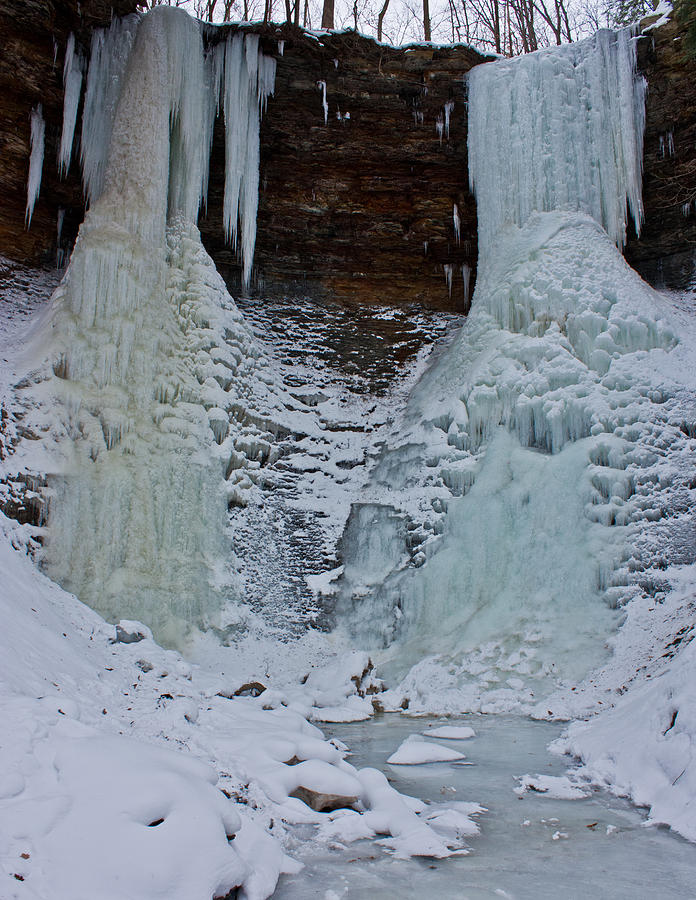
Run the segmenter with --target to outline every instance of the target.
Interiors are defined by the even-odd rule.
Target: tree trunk
[[[324,0],[323,7],[321,29],[334,30],[334,0]]]
[[[381,42],[382,38],[383,26],[383,21],[389,5],[390,0],[385,0],[384,4],[378,16],[377,29],[377,40]]]
[[[429,0],[423,0],[423,14],[424,34],[424,38],[426,42],[431,42],[431,28],[429,6]]]

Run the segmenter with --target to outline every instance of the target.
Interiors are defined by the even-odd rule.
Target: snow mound
[[[438,726],[423,732],[424,736],[452,740],[463,740],[475,737],[475,732],[473,728],[466,726]]]
[[[412,765],[439,762],[449,762],[464,759],[465,755],[451,748],[423,740],[417,735],[412,735],[404,741],[394,753],[387,759],[387,763],[394,765]]]

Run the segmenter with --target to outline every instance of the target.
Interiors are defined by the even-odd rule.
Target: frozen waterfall
[[[506,223],[524,224],[533,211],[584,211],[600,223],[620,247],[626,241],[627,201],[638,233],[643,219],[641,179],[646,82],[636,75],[636,44],[631,28],[618,31],[601,30],[591,39],[476,67],[469,74],[469,168],[471,185],[476,194],[479,223],[479,246],[482,257],[495,252],[492,243],[499,228]]]
[[[465,325],[422,377],[373,470],[366,490],[371,502],[354,505],[342,542],[343,575],[337,597],[337,623],[365,646],[382,647],[382,671],[402,682],[391,703],[432,710],[433,695],[440,697],[438,711],[532,709],[557,684],[577,680],[605,659],[607,638],[617,625],[616,606],[638,588],[636,573],[650,566],[649,536],[662,488],[649,469],[663,449],[676,389],[668,358],[676,340],[663,300],[628,267],[615,246],[625,235],[627,197],[638,226],[641,215],[640,171],[644,86],[636,71],[631,33],[602,32],[587,42],[478,66],[470,73],[470,169],[478,206],[481,256],[471,312]]]
[[[227,500],[240,489],[236,472],[245,465],[244,454],[235,448],[234,439],[244,427],[244,408],[258,350],[203,246],[194,222],[207,184],[208,157],[218,94],[212,76],[216,63],[224,81],[229,55],[205,51],[199,23],[182,12],[162,6],[146,16],[117,24],[93,43],[84,118],[91,123],[87,138],[83,130],[82,160],[91,203],[65,277],[54,296],[49,340],[54,376],[44,391],[54,394],[60,411],[59,453],[52,478],[46,565],[51,576],[109,618],[135,617],[155,628],[161,641],[180,642],[189,625],[217,624],[224,597],[234,593],[227,533]],[[255,41],[239,37],[247,68],[237,78],[249,78],[249,88],[237,95],[237,116],[248,121],[272,86],[272,71]],[[241,170],[235,174],[237,190],[257,193],[258,177],[246,180],[258,161],[258,129],[250,130]],[[118,41],[127,49],[128,63],[121,68],[115,46]],[[254,238],[246,236],[243,252],[250,254]],[[231,120],[233,96],[224,99]],[[241,221],[254,205],[247,198]]]

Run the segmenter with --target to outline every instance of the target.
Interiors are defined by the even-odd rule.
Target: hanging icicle
[[[76,50],[74,34],[70,33],[66,48],[63,74],[64,96],[62,134],[58,160],[59,175],[62,179],[66,176],[71,163],[75,129],[82,86],[84,66],[84,57],[80,50]]]
[[[42,103],[32,109],[30,120],[31,127],[30,136],[30,157],[27,187],[27,201],[25,215],[25,223],[28,230],[30,226],[35,204],[40,192],[44,154],[45,136],[45,123],[43,117]]]

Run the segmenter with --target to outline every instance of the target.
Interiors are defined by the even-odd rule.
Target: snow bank
[[[4,623],[0,659],[0,716],[4,724],[0,752],[0,894],[10,900],[72,900],[97,896],[106,900],[148,900],[157,895],[173,900],[210,900],[239,886],[246,900],[262,900],[272,894],[280,874],[301,868],[285,852],[292,822],[316,826],[320,840],[332,830],[344,839],[385,836],[386,847],[397,856],[418,855],[443,857],[462,851],[464,836],[477,830],[469,816],[480,809],[475,803],[457,811],[456,804],[427,805],[398,794],[375,770],[357,770],[344,759],[345,751],[330,743],[297,712],[266,696],[229,698],[224,675],[189,664],[175,652],[159,648],[139,622],[122,622],[120,632],[37,571],[24,551],[32,530],[2,518],[0,541],[0,616]],[[303,796],[300,790],[329,794],[348,807],[319,813],[293,795]],[[227,667],[234,668],[232,651],[227,650]],[[124,643],[123,638],[137,634],[143,639]]]
[[[674,588],[660,604],[634,601],[628,609],[627,620],[616,640],[615,656],[586,689],[606,706],[611,705],[602,715],[572,724],[565,735],[551,746],[558,752],[569,753],[583,761],[579,774],[592,782],[649,809],[648,823],[668,825],[688,839],[696,841],[696,811],[693,800],[696,793],[696,703],[693,686],[696,676],[696,648],[693,643],[693,585],[696,578],[696,568],[692,565],[664,571]]]

